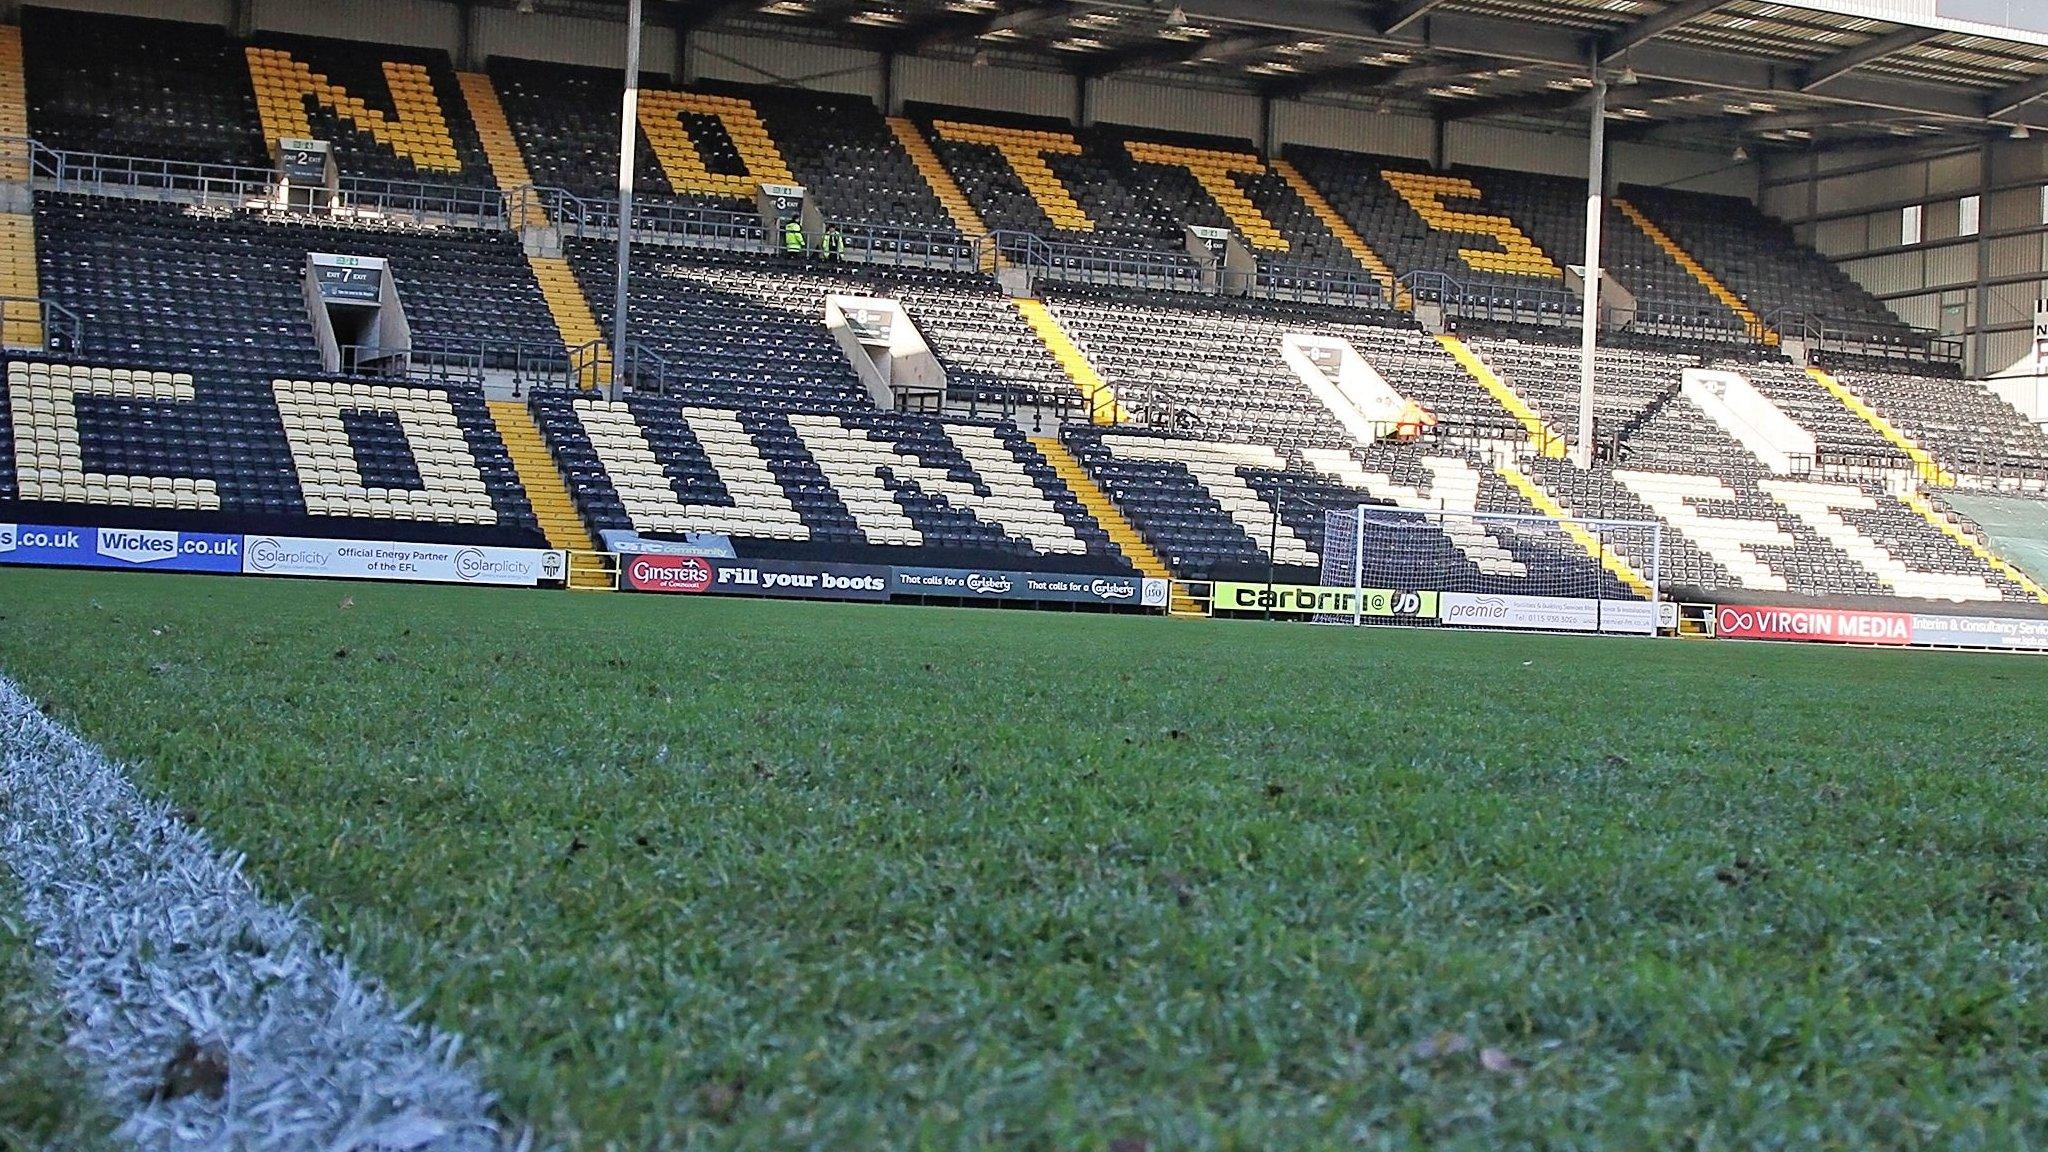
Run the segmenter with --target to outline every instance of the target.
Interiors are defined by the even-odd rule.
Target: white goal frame
[[[1388,589],[1404,592],[1512,597],[1543,601],[1582,601],[1592,604],[1592,627],[1561,625],[1559,630],[1608,631],[1603,616],[1605,604],[1648,604],[1654,621],[1663,602],[1661,569],[1665,526],[1661,521],[1546,516],[1537,514],[1421,509],[1363,505],[1326,511],[1321,585],[1345,589],[1350,593],[1349,612],[1318,615],[1317,622],[1361,626],[1368,623],[1439,623],[1411,612],[1367,613],[1367,592]],[[1360,562],[1366,547],[1367,526],[1372,523],[1430,531],[1447,539],[1538,533],[1550,536],[1577,560],[1596,569],[1589,593],[1535,580],[1524,591],[1502,592],[1509,580],[1497,577],[1481,587],[1459,573],[1419,571],[1401,573],[1399,579],[1368,578],[1368,564]],[[1630,585],[1641,584],[1646,593],[1622,598],[1606,595],[1610,580]],[[1624,577],[1610,567],[1610,556],[1629,573]]]

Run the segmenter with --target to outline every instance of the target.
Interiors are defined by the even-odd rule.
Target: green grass
[[[7,874],[0,869],[0,1149],[57,1152],[93,1152],[111,1147],[112,1122],[100,1100],[90,1091],[70,1053],[63,1046],[63,1027],[40,955],[17,916]]]
[[[2048,744],[2039,661],[2013,657],[1175,622],[1145,619],[15,571],[0,573],[0,667],[239,850],[274,897],[300,897],[354,960],[472,1041],[510,1116],[571,1147],[1148,1149],[1377,1147],[1786,1148],[2041,1147],[2048,1139]]]

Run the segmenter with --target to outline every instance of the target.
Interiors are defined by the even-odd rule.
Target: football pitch
[[[300,906],[352,965],[464,1042],[509,1124],[564,1148],[1180,1150],[1338,1148],[2019,1148],[2048,1143],[2048,665],[2026,657],[1177,621],[1142,618],[16,570],[0,572],[0,670],[247,863],[266,897]],[[47,1004],[17,939],[0,930],[0,1016],[41,1032],[0,1046],[0,1121],[80,1086],[31,1004]],[[60,1124],[89,1126],[96,1106],[73,1103]]]

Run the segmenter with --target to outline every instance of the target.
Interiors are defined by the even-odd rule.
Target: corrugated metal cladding
[[[232,0],[155,0],[149,3],[139,3],[134,0],[37,0],[36,6],[79,11],[131,15],[143,15],[171,21],[226,25],[233,19]]]
[[[1988,293],[1988,324],[1994,327],[2024,323],[2031,327],[2039,285],[2037,283],[1995,286]]]
[[[1904,19],[1931,17],[1937,14],[1937,0],[1850,0],[1846,3],[1822,4],[1823,8],[1835,8],[1853,15],[1863,15]]]
[[[546,13],[523,14],[503,9],[480,9],[478,15],[476,43],[473,47],[479,61],[492,55],[616,69],[623,68],[625,45],[619,24]],[[667,74],[675,67],[675,40],[671,30],[650,25],[644,28],[641,62],[643,72]]]
[[[2038,0],[1936,0],[1936,14],[1950,19],[1971,21],[2039,32],[2048,32],[2048,5]],[[1882,2],[1908,3],[1919,0],[1878,0]]]
[[[973,67],[969,63],[904,56],[898,60],[897,92],[900,98],[952,106],[996,110],[1067,119],[1075,108],[1072,78],[1060,74],[995,67]]]
[[[1845,261],[1840,265],[1846,273],[1872,293],[1880,296],[1912,291],[1928,286],[1930,282],[1922,279],[1927,255],[1922,251],[1916,250]]]
[[[1109,78],[1093,85],[1091,104],[1096,121],[1162,130],[1257,140],[1260,131],[1258,102],[1240,94],[1171,88]]]
[[[1284,102],[1275,107],[1276,129],[1281,140],[1311,146],[1413,158],[1427,158],[1431,148],[1432,128],[1427,118],[1325,105]]]
[[[2032,351],[2032,335],[2030,329],[2007,332],[1988,333],[1983,337],[1985,352],[1984,363],[1990,366],[1993,371],[1998,371],[2030,355]]]
[[[1930,294],[1888,301],[1890,308],[1903,320],[1910,325],[1931,330],[1937,327],[1940,315],[1940,304],[1938,296]]]
[[[1824,255],[1836,258],[1858,255],[1869,250],[1889,245],[1872,241],[1873,230],[1877,225],[1873,216],[1855,216],[1819,222],[1815,229],[1812,240],[1813,246]],[[1889,240],[1895,245],[1899,238],[1894,220],[1894,228]]]
[[[2030,186],[1993,193],[1987,197],[1984,207],[1985,230],[1993,233],[2042,225],[2042,193],[2039,187]]]
[[[1977,276],[1977,246],[1973,241],[1960,244],[1927,250],[1927,272],[1924,284],[1928,286],[1960,286],[1974,284]],[[1922,286],[1918,284],[1906,284],[1902,289]]]
[[[1940,158],[1928,162],[1926,189],[1929,196],[1958,196],[1975,192],[1983,186],[1983,168],[1981,156],[1977,151],[1972,151],[1965,154]]]
[[[2041,239],[2036,236],[2018,236],[1991,240],[1988,245],[1990,275],[1995,278],[2040,273],[2043,269],[2041,262]]]
[[[257,27],[267,30],[327,37],[360,39],[367,33],[386,43],[446,49],[460,41],[462,16],[454,5],[413,3],[406,0],[355,0],[345,5],[326,0],[259,0],[255,8]]]
[[[872,53],[837,46],[778,41],[705,32],[694,39],[694,60],[700,76],[709,79],[804,88],[813,90],[860,94],[873,98],[880,90],[879,57]]]

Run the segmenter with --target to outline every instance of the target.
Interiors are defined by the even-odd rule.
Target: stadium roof
[[[1122,75],[1425,112],[1446,119],[1503,119],[1559,126],[1583,124],[1594,54],[1622,81],[1610,96],[1611,129],[1621,138],[1804,148],[1882,139],[2009,133],[2014,125],[2048,129],[2048,34],[1902,13],[1896,0],[1307,0],[653,0],[649,16],[685,28],[717,27],[845,42],[897,53],[978,58],[1092,76]],[[618,11],[614,0],[563,0],[555,6]]]

